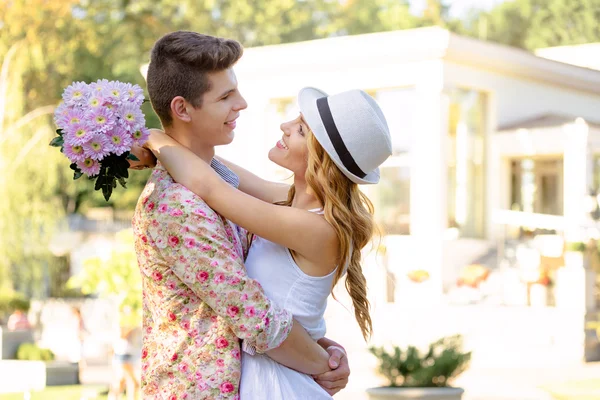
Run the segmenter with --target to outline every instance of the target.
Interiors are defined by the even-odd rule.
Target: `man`
[[[323,372],[328,366],[339,369],[320,376],[318,382],[332,394],[346,386],[349,370],[344,352],[332,341],[325,339],[316,344],[288,312],[271,303],[258,283],[247,277],[243,263],[248,244],[245,232],[213,211],[197,196],[172,180],[164,168],[158,165],[138,201],[133,221],[136,251],[143,281],[144,345],[142,355],[142,389],[144,398],[193,399],[237,399],[241,371],[239,339],[243,339],[248,348],[267,353],[273,359],[291,368],[308,373]],[[147,75],[148,90],[153,107],[168,134],[206,161],[229,183],[237,186],[238,177],[214,158],[214,146],[232,143],[238,114],[248,106],[237,88],[237,82],[232,67],[243,54],[239,42],[194,33],[180,31],[163,36],[154,46]]]

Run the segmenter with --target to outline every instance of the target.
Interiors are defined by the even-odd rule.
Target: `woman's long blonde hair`
[[[324,217],[333,227],[337,235],[340,247],[338,265],[334,278],[332,289],[342,276],[347,264],[347,274],[345,286],[352,300],[356,319],[365,340],[369,338],[372,332],[372,323],[370,315],[370,306],[367,296],[366,280],[363,274],[361,264],[361,250],[368,244],[372,237],[375,229],[373,217],[374,208],[370,200],[359,190],[358,185],[349,180],[335,164],[310,131],[306,134],[308,150],[308,165],[305,176],[306,182],[324,208]],[[288,194],[288,200],[281,205],[291,205],[295,194],[295,188],[293,184]]]

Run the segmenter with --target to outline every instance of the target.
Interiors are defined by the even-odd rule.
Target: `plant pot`
[[[414,399],[425,400],[461,400],[464,390],[460,388],[443,387],[437,388],[413,388],[391,387],[382,387],[378,388],[371,388],[367,389],[367,393],[370,400]]]
[[[31,329],[12,331],[10,331],[5,327],[0,326],[0,359],[15,359],[17,350],[20,345],[24,343],[34,343],[33,331]]]

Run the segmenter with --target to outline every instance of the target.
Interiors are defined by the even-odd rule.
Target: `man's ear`
[[[178,119],[184,122],[191,122],[191,116],[187,110],[192,106],[181,96],[177,96],[172,99],[170,106],[172,115],[174,119]]]

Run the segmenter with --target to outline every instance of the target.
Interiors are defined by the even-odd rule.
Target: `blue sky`
[[[446,0],[446,4],[447,3],[451,5],[451,15],[456,16],[461,16],[468,12],[471,8],[490,9],[495,5],[503,2],[508,0]],[[425,5],[426,0],[410,0],[412,10],[415,14],[419,14],[422,10]]]

